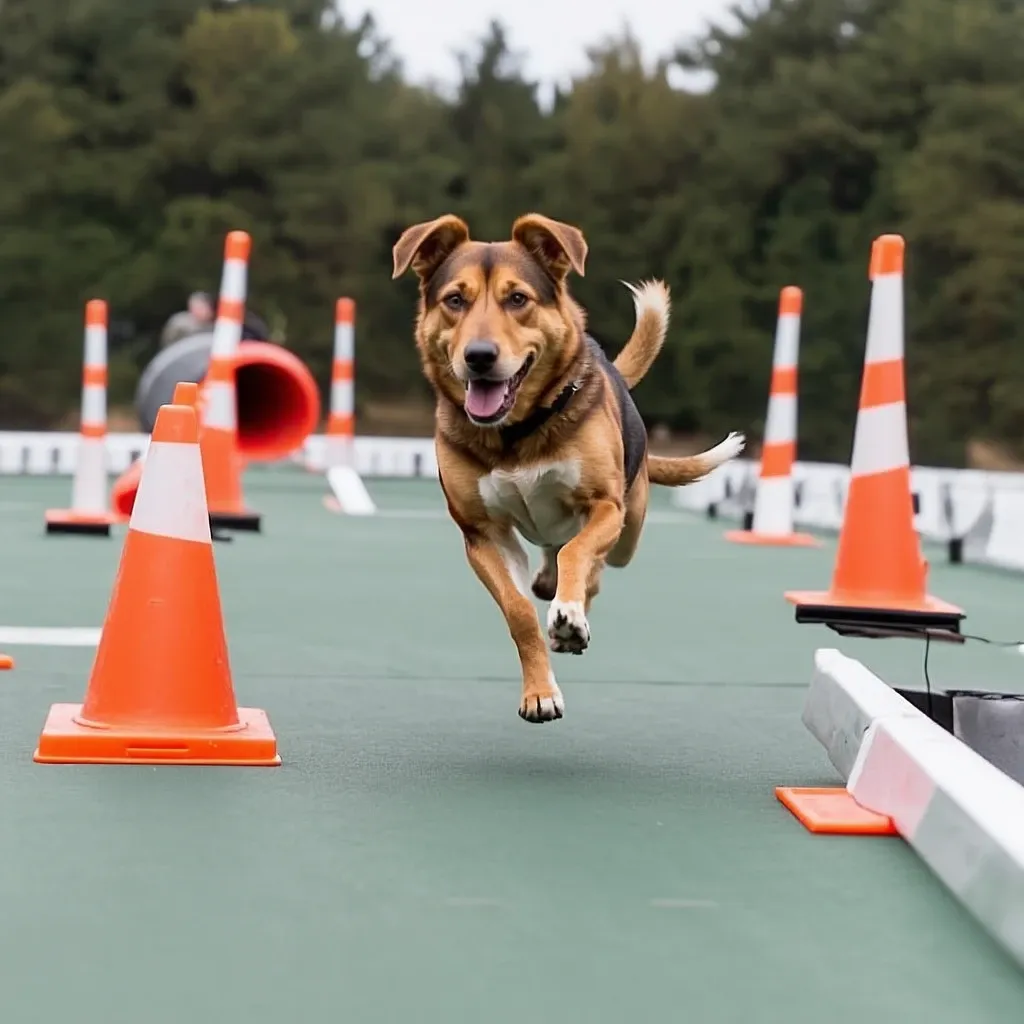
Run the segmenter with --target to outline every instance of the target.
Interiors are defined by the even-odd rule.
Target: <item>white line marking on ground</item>
[[[99,641],[101,629],[92,627],[53,628],[47,627],[20,627],[0,626],[0,644],[51,647],[96,647]]]

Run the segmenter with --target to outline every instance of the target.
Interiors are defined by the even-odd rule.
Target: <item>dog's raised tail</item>
[[[679,486],[695,482],[708,474],[714,469],[736,457],[745,448],[745,438],[743,434],[732,432],[719,444],[699,454],[683,457],[662,457],[649,455],[647,461],[649,478],[652,483],[665,486]]]
[[[668,287],[661,280],[651,280],[636,286],[622,281],[633,295],[636,318],[634,331],[614,360],[614,364],[621,374],[630,390],[645,376],[660,351],[665,339],[670,317],[670,295]]]

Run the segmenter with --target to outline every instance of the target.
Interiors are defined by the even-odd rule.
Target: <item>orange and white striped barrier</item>
[[[865,361],[851,462],[851,474],[831,586],[828,592],[790,591],[784,597],[796,607],[796,621],[839,624],[849,634],[918,635],[923,628],[958,632],[963,610],[926,593],[927,567],[914,526],[905,393],[904,346],[904,239],[898,235],[882,235],[874,241],[870,267],[872,286]]]
[[[95,299],[86,303],[85,318],[84,352],[79,442],[72,485],[71,508],[62,510],[46,510],[45,519],[47,533],[79,533],[109,536],[111,526],[116,520],[110,509],[107,490],[106,440],[107,428],[107,349],[108,309],[105,300]]]
[[[227,234],[218,306],[208,367],[199,396],[197,408],[199,415],[207,501],[212,523],[216,527],[258,531],[261,525],[261,514],[246,509],[241,480],[244,464],[238,450],[237,400],[235,378],[235,361],[242,334],[246,298],[251,237],[244,231],[233,231]]]
[[[351,298],[339,298],[336,303],[333,358],[332,365],[329,414],[326,429],[326,457],[328,466],[352,464],[353,455],[355,406],[354,399],[354,338],[355,304]]]
[[[810,535],[794,531],[794,496],[793,467],[796,460],[798,391],[798,357],[803,295],[799,287],[789,286],[781,289],[769,399],[751,529],[728,531],[725,536],[730,541],[749,544],[783,546],[820,546],[821,541]]]
[[[43,763],[191,764],[270,766],[281,764],[275,737],[264,711],[236,706],[213,551],[196,412],[192,406],[166,405],[159,409],[132,512],[112,593],[83,704],[53,704],[42,730],[33,760]]]
[[[354,338],[355,304],[351,298],[339,298],[336,302],[334,344],[330,397],[330,408],[325,439],[327,479],[331,492],[323,501],[329,510],[350,515],[375,515],[376,507],[355,467],[354,452],[354,428],[355,412],[354,389]]]

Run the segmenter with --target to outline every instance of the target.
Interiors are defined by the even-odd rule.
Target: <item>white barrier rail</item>
[[[957,738],[936,724],[862,664],[831,648],[815,652],[814,671],[803,714],[803,723],[824,748],[857,803],[892,819],[898,832],[962,904],[1017,962],[1024,966],[1024,788]]]
[[[1024,571],[1024,473],[945,469],[916,466],[911,468],[911,482],[915,505],[915,525],[923,540],[946,545],[951,562],[971,562]],[[758,464],[755,460],[734,460],[695,484],[674,490],[672,500],[676,507],[714,518],[749,522],[756,492]],[[795,510],[793,519],[797,528],[836,534],[841,527],[850,472],[848,466],[798,461],[794,467]]]
[[[79,440],[78,433],[50,432],[0,432],[0,475],[70,475],[74,469]],[[355,439],[356,469],[362,477],[437,477],[433,438],[403,438],[362,436]],[[108,472],[116,476],[125,471],[148,447],[149,435],[142,433],[108,433],[106,446]],[[312,435],[295,458],[316,471],[326,467],[325,435]]]
[[[947,545],[950,560],[987,564],[1024,572],[1024,473],[944,469],[916,466],[911,469],[916,527],[924,540]],[[744,521],[752,514],[758,467],[756,460],[742,459],[726,464],[699,483],[673,490],[672,501],[676,507],[714,518]],[[841,527],[850,467],[833,464],[799,461],[794,465],[795,527],[834,534]],[[0,432],[0,475],[70,475],[74,469],[80,435],[72,432]],[[355,443],[356,470],[362,477],[437,478],[437,466],[432,438],[356,436]],[[120,475],[147,448],[149,436],[142,433],[110,433],[107,437],[107,472]],[[316,472],[326,469],[325,435],[312,435],[294,458]]]

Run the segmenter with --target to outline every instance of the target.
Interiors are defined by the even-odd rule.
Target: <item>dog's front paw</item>
[[[563,718],[565,708],[564,699],[553,675],[549,675],[548,686],[543,688],[529,689],[524,691],[519,711],[519,716],[526,721],[533,723],[540,723]]]
[[[582,654],[589,644],[590,630],[582,602],[576,601],[563,602],[555,599],[549,607],[547,622],[551,650],[557,653],[570,653],[578,655]]]

